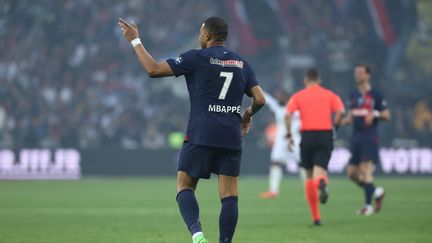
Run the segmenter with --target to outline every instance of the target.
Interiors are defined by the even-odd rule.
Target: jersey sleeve
[[[266,103],[273,112],[276,112],[280,106],[279,105],[276,99],[266,92],[264,92],[265,100],[266,98]]]
[[[331,101],[331,108],[332,112],[336,112],[339,111],[344,110],[344,105],[340,97],[337,95],[333,93],[332,92]]]
[[[375,105],[374,109],[379,111],[383,111],[383,110],[387,109],[387,102],[383,96],[381,94],[377,93],[375,100]]]
[[[191,73],[196,69],[198,61],[199,56],[198,55],[198,51],[196,50],[190,50],[190,51],[183,53],[174,59],[167,59],[167,62],[171,68],[173,72],[176,77],[183,75],[187,75]]]
[[[251,88],[253,88],[255,86],[259,85],[258,81],[257,81],[255,73],[248,63],[247,62],[245,66],[246,78],[246,86],[245,93],[250,97],[252,97]]]
[[[293,95],[288,102],[286,106],[286,112],[289,113],[293,113],[298,110],[299,110],[298,101],[297,95]]]

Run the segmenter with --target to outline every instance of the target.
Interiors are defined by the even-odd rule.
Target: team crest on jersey
[[[183,60],[181,56],[180,56],[179,56],[175,58],[175,62],[178,66]]]

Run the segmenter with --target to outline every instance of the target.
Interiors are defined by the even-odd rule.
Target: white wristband
[[[373,116],[376,118],[380,118],[381,114],[380,111],[376,110],[373,110]]]
[[[140,44],[142,44],[140,38],[135,38],[135,39],[131,41],[132,46],[135,47]]]

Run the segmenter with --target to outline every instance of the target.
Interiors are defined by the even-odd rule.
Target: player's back
[[[249,92],[251,87],[257,84],[254,73],[247,62],[243,60],[240,56],[222,46],[213,46],[215,47],[206,48],[199,50],[192,50],[183,54],[178,58],[170,63],[176,76],[184,74],[186,78],[191,104],[191,110],[187,133],[188,138],[190,142],[195,144],[227,148],[241,150],[241,131],[240,127],[241,117],[241,104],[245,93],[251,96]]]

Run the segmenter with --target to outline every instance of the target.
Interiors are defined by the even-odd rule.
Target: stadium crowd
[[[371,9],[358,7],[351,1],[315,1],[311,0],[273,1],[255,1],[227,0],[219,2],[208,0],[197,1],[187,0],[160,1],[154,0],[139,1],[135,0],[120,1],[60,0],[20,1],[6,0],[0,3],[0,147],[68,147],[91,148],[103,147],[143,148],[155,149],[167,147],[167,137],[172,132],[185,130],[188,117],[188,99],[184,81],[171,78],[150,80],[142,69],[133,54],[132,48],[122,38],[116,24],[117,17],[135,20],[140,28],[141,38],[153,55],[161,60],[174,56],[185,50],[198,47],[197,31],[202,20],[209,16],[220,15],[228,19],[231,25],[229,46],[240,50],[242,43],[250,47],[245,53],[255,67],[264,88],[270,91],[282,88],[291,92],[301,87],[302,72],[307,67],[316,66],[323,74],[325,85],[331,87],[344,97],[348,97],[349,90],[353,88],[352,68],[356,62],[367,61],[373,66],[377,83],[389,100],[394,119],[384,129],[393,132],[383,134],[388,146],[396,138],[408,140],[423,145],[431,145],[432,123],[432,101],[430,95],[432,85],[426,73],[403,57],[408,41],[418,35],[412,31],[417,23],[417,14],[411,5],[389,8],[392,15],[404,17],[395,18],[395,37],[388,43],[371,34],[371,23],[363,16]],[[251,136],[259,140],[272,117],[268,112],[257,117]],[[227,13],[227,9],[233,2],[244,7],[244,11]],[[243,37],[239,28],[251,28],[250,34]],[[431,40],[431,32],[426,29],[423,34]],[[412,14],[400,14],[402,10],[412,10]],[[266,27],[273,21],[275,28]],[[249,25],[245,25],[244,18],[248,18]],[[255,14],[259,11],[268,11],[264,14]],[[334,2],[347,2],[339,6]],[[342,137],[349,133],[342,132]]]

